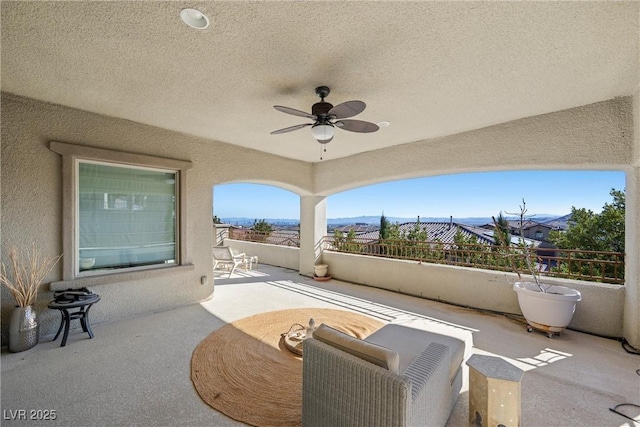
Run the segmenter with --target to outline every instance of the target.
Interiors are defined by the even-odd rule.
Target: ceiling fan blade
[[[352,117],[362,112],[366,108],[366,104],[361,101],[355,100],[353,101],[349,101],[339,104],[331,109],[328,113],[330,115],[334,115],[337,119],[341,119],[345,118]]]
[[[306,124],[301,124],[281,129],[271,132],[271,134],[280,134],[289,132],[301,129],[308,126],[312,126],[311,122]]]
[[[341,129],[353,132],[366,133],[376,132],[380,128],[376,124],[360,120],[342,120],[335,123],[335,126]]]
[[[297,116],[305,117],[311,119],[316,120],[316,116],[306,112],[288,107],[276,105],[274,108],[279,111],[289,114]]]

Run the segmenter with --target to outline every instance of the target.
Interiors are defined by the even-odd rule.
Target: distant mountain
[[[544,222],[544,224],[555,229],[563,230],[567,230],[569,228],[568,226],[568,222],[571,218],[571,214],[568,214],[561,217],[557,217],[550,220]]]
[[[327,225],[332,226],[358,224],[379,225],[380,219],[380,215],[374,216],[366,216],[335,218],[331,218],[327,219]],[[453,217],[453,222],[471,225],[483,225],[492,223],[492,217]],[[537,214],[532,216],[528,216],[531,220],[542,223],[547,223],[553,221],[560,221],[560,224],[567,224],[565,219],[571,215],[566,215],[562,217],[556,215],[544,214]],[[262,218],[228,217],[220,219],[225,223],[242,226],[251,226],[256,219],[261,220]],[[264,218],[268,223],[276,225],[288,226],[299,224],[299,219]],[[415,222],[418,217],[387,217],[387,220],[392,223],[400,223]],[[420,217],[421,222],[449,222],[451,217]],[[506,219],[517,219],[519,218],[510,216]]]
[[[379,225],[380,221],[380,216],[361,216],[359,217],[337,218],[328,219],[327,222],[330,225],[343,225],[360,223],[365,224]],[[458,218],[454,217],[453,222],[463,223],[473,225],[481,225],[491,222],[491,217],[478,217]],[[401,223],[414,222],[417,220],[417,216],[415,217],[386,217],[390,223]],[[420,217],[420,222],[448,222],[452,219],[449,217]]]
[[[259,221],[263,219],[267,222],[274,225],[295,225],[300,223],[300,219],[291,219],[269,218],[263,218],[231,217],[221,217],[220,219],[223,223],[228,224],[242,226],[249,226],[253,225],[255,219]]]

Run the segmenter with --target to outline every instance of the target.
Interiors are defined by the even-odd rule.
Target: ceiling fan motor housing
[[[333,108],[332,104],[327,102],[321,101],[322,102],[315,103],[312,107],[312,115],[318,116],[319,120],[323,116],[327,116],[329,111]]]

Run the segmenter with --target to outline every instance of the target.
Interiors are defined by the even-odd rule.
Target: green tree
[[[380,254],[387,254],[388,252],[385,242],[389,237],[389,227],[390,225],[383,212],[380,218],[379,238],[380,248]]]
[[[453,247],[455,256],[457,262],[474,265],[485,265],[490,263],[489,258],[487,258],[488,252],[488,246],[479,242],[479,241],[476,235],[465,236],[459,228],[454,236],[454,243]]]
[[[501,210],[496,220],[494,217],[494,233],[495,237],[494,240],[494,245],[499,246],[509,246],[511,238],[510,228],[508,223],[506,219],[503,215]]]
[[[254,231],[267,233],[271,233],[272,231],[272,226],[263,219],[259,221],[255,220],[254,219],[253,229]]]
[[[355,241],[356,237],[356,233],[354,229],[352,227],[347,234],[346,237],[347,251],[353,253],[357,253],[362,251],[362,244],[356,243]]]
[[[343,232],[339,229],[335,229],[334,232],[333,245],[334,249],[338,251],[342,251],[344,246],[345,241],[345,237]]]
[[[337,251],[355,253],[361,252],[362,246],[363,245],[355,242],[356,235],[355,231],[352,227],[346,235],[341,231],[337,229],[334,232],[334,238],[333,243],[334,247]]]
[[[625,192],[613,189],[609,192],[613,199],[612,203],[605,203],[600,214],[584,208],[579,208],[572,207],[571,218],[568,223],[569,227],[566,232],[552,231],[549,238],[559,249],[612,252],[625,253]],[[592,263],[584,265],[580,262],[564,263],[554,269],[563,273],[577,273],[588,276],[614,277],[620,279],[624,279],[624,270],[613,263],[610,255],[585,253],[578,252],[570,254],[574,260],[587,259],[600,259],[602,263]]]
[[[387,236],[384,240],[384,244],[383,251],[386,255],[393,257],[400,256],[401,249],[399,245],[401,237],[400,227],[398,223],[388,224],[387,231]]]
[[[405,235],[405,239],[411,242],[422,242],[426,241],[428,237],[427,230],[423,229],[422,225],[420,221],[420,217],[418,215],[416,223],[414,223],[414,227]]]
[[[401,234],[401,240],[400,244],[401,250],[401,256],[405,258],[421,260],[427,256],[428,249],[426,246],[426,241],[428,237],[427,231],[422,226],[419,215],[413,227],[413,228]]]
[[[401,239],[401,235],[400,226],[397,222],[392,224],[388,225],[388,230],[387,234],[388,234],[387,240],[397,240]]]
[[[572,207],[571,218],[568,223],[569,227],[566,232],[557,231],[553,230],[550,234],[550,239],[559,249],[568,249],[621,252],[625,251],[625,192],[612,189],[609,194],[613,197],[613,202],[604,204],[601,214],[597,214],[588,209]]]
[[[271,224],[268,223],[263,219],[259,221],[256,218],[253,225],[250,233],[249,233],[252,241],[265,242],[271,234],[273,230]]]
[[[379,233],[380,239],[385,240],[389,238],[389,227],[390,225],[383,212],[380,218],[380,229]]]

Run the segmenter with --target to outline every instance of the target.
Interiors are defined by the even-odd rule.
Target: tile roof
[[[420,222],[421,229],[427,231],[427,241],[439,241],[443,243],[453,243],[458,230],[464,238],[468,239],[474,237],[482,244],[494,244],[494,237],[493,230],[477,226],[468,225],[454,222]],[[379,230],[376,230],[356,235],[358,239],[375,240],[379,240]],[[399,224],[400,231],[405,234],[414,229],[416,222]],[[537,247],[542,242],[532,239],[524,239],[528,244]],[[511,244],[517,244],[520,240],[520,236],[511,236]]]
[[[379,226],[368,224],[360,224],[356,223],[356,224],[345,225],[343,226],[335,227],[333,231],[338,230],[344,233],[348,233],[352,228],[356,234],[360,237],[359,235],[363,233],[368,233],[373,231],[378,230]]]

